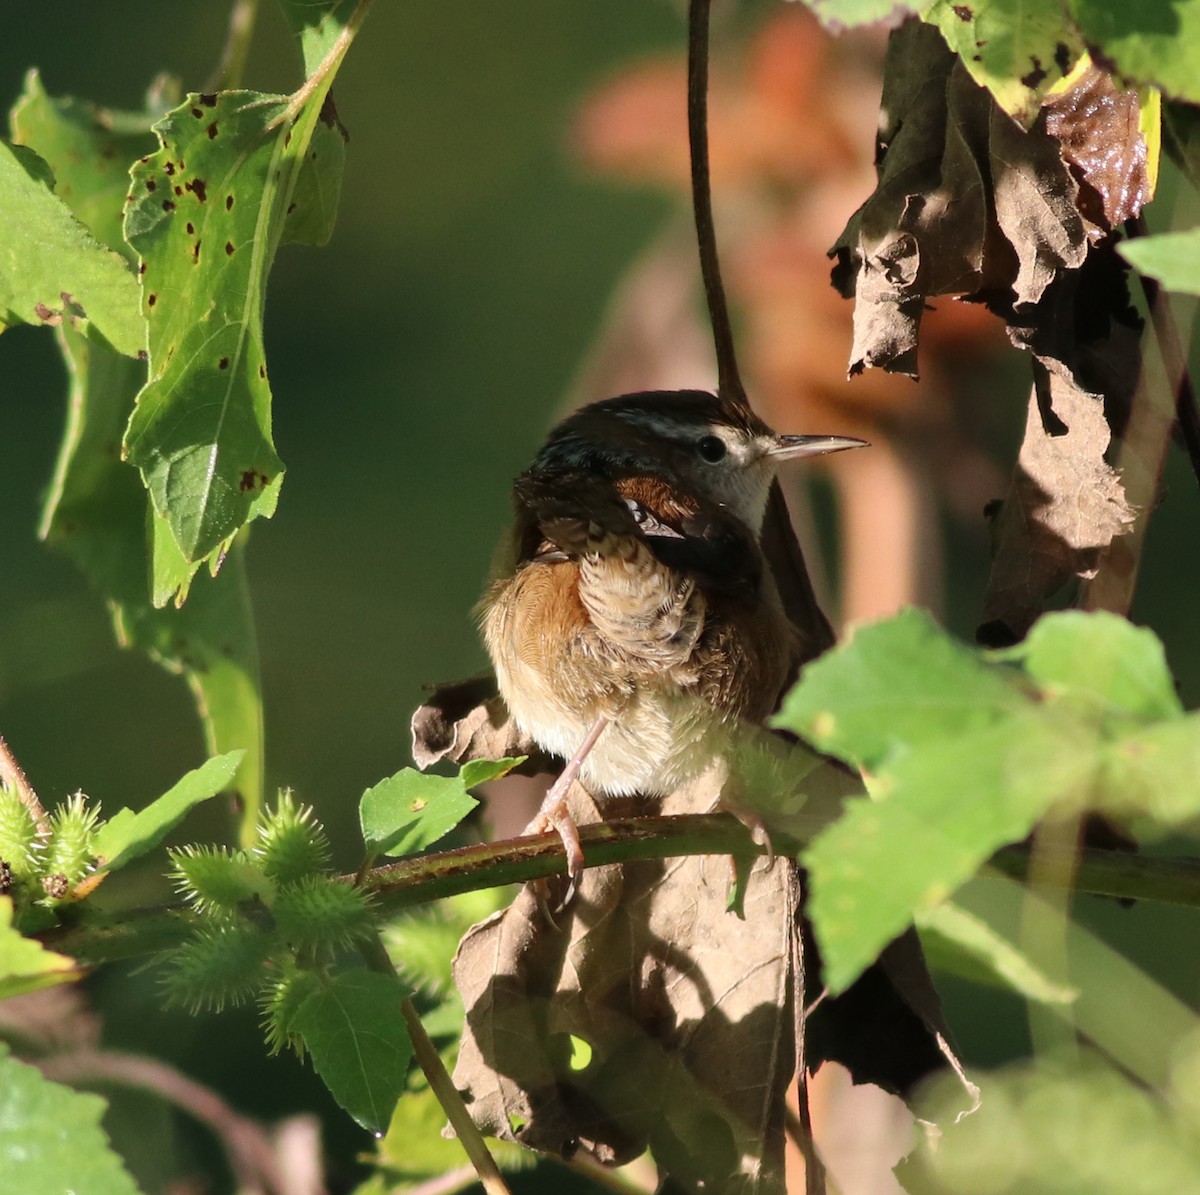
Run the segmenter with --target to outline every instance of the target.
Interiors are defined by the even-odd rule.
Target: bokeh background
[[[337,231],[326,249],[285,248],[271,277],[266,326],[277,448],[288,469],[276,518],[254,526],[248,559],[262,655],[269,788],[290,785],[329,825],[343,865],[354,866],[356,797],[409,761],[407,720],[424,683],[466,677],[485,666],[470,614],[508,515],[507,489],[564,403],[622,389],[712,382],[688,229],[683,111],[683,5],[662,0],[512,0],[501,6],[440,2],[376,5],[338,78],[334,98],[351,138]],[[1024,420],[1027,367],[982,313],[948,302],[929,318],[920,384],[872,375],[846,383],[850,307],[829,289],[825,250],[869,190],[883,35],[827,40],[797,5],[754,2],[717,14],[712,127],[718,225],[752,396],[781,429],[865,435],[877,444],[791,486],[818,582],[837,618],[864,618],[918,600],[971,639],[987,575],[986,500],[1002,495]],[[204,757],[201,734],[185,686],[140,655],[116,648],[104,607],[68,561],[37,542],[34,531],[63,423],[64,373],[49,333],[17,327],[0,338],[0,728],[46,801],[81,788],[110,808],[146,802]],[[35,65],[48,91],[133,108],[160,70],[198,90],[220,58],[228,5],[127,0],[120,4],[10,6],[0,20],[0,100],[8,107]],[[152,984],[124,984],[119,972],[92,984],[110,1044],[168,1056],[257,1116],[321,1108],[335,1184],[351,1184],[366,1138],[329,1107],[319,1085],[292,1059],[263,1060],[253,1013],[198,1019],[157,1011]],[[1200,653],[1194,613],[1200,580],[1197,489],[1178,453],[1167,475],[1168,499],[1153,519],[1135,615],[1163,636],[1188,706],[1200,701]],[[1082,901],[1082,916],[1190,1001],[1200,996],[1190,915]],[[214,1153],[200,1132],[152,1101],[126,1095],[115,1101],[111,1129],[150,1191]],[[946,979],[945,995],[968,1062],[997,1062],[1026,1047],[1021,1005],[1002,994]],[[278,13],[263,3],[244,83],[283,92],[297,85],[298,61]],[[228,824],[218,810],[188,827],[190,836],[224,837]]]

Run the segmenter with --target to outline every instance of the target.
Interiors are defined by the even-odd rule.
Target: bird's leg
[[[717,765],[725,772],[717,801],[717,808],[733,815],[750,833],[751,840],[764,851],[767,871],[773,869],[776,855],[769,831],[764,820],[758,812],[748,804],[748,796],[744,779],[733,762],[734,756],[731,749],[730,756]]]
[[[592,724],[579,747],[548,791],[530,827],[530,832],[536,833],[554,830],[561,839],[566,855],[568,874],[573,888],[584,868],[585,860],[577,826],[568,809],[566,800],[569,789],[576,779],[584,762],[610,721],[609,717],[602,715]]]

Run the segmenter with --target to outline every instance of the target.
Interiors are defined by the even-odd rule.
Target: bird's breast
[[[491,588],[483,603],[483,631],[502,695],[519,727],[545,750],[569,759],[600,716],[611,721],[583,765],[582,780],[594,793],[664,795],[704,771],[723,742],[723,729],[741,716],[759,722],[773,707],[785,679],[790,639],[786,620],[725,596],[711,600],[685,575],[649,565],[641,553],[577,560],[531,561]]]

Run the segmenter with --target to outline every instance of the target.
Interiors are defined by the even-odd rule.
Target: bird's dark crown
[[[581,470],[605,474],[632,469],[661,473],[673,450],[690,449],[697,439],[715,429],[730,429],[749,438],[772,434],[768,426],[746,408],[734,406],[711,393],[695,390],[639,392],[595,402],[578,410],[554,428],[534,461],[533,469]]]

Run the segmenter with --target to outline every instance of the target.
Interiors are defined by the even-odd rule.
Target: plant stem
[[[362,886],[379,898],[383,911],[390,913],[436,901],[455,894],[534,880],[566,872],[565,854],[557,833],[545,833],[406,859],[366,872]],[[725,855],[762,853],[745,828],[728,813],[621,819],[579,827],[589,866],[698,854]],[[86,903],[70,908],[64,916],[78,918],[37,936],[46,945],[91,965],[160,953],[179,945],[191,932],[195,922],[182,902],[88,915]],[[1156,857],[1088,847],[1078,855],[1074,890],[1083,893],[1200,908],[1200,858]],[[790,833],[771,826],[772,843],[778,855],[796,856],[828,820],[812,815],[790,819]],[[990,859],[991,867],[1012,878],[1025,879],[1029,866],[1029,847],[1019,845],[1003,848]]]
[[[402,1015],[413,1047],[414,1055],[443,1111],[446,1115],[488,1195],[510,1195],[509,1189],[481,1133],[474,1123],[461,1097],[426,1031],[410,998],[406,997],[401,1002]],[[376,934],[361,943],[361,951],[369,969],[399,978],[380,937]]]
[[[690,0],[689,15],[687,100],[692,200],[701,268],[718,366],[718,391],[722,397],[740,406],[748,405],[738,368],[734,340],[726,297],[720,273],[712,205],[707,121],[708,56],[710,0]]]
[[[36,825],[38,834],[43,837],[48,837],[51,831],[48,814],[4,738],[0,735],[0,782],[9,790],[15,792],[21,802],[25,806]]]
[[[224,1147],[241,1192],[268,1191],[285,1195],[288,1189],[266,1128],[233,1109],[214,1091],[158,1059],[115,1051],[81,1049],[38,1059],[36,1064],[48,1078],[74,1085],[116,1085],[144,1090],[169,1102],[209,1127]]]
[[[1140,273],[1139,280],[1144,295],[1171,391],[1174,396],[1177,424],[1196,479],[1200,483],[1200,412],[1179,331],[1167,297],[1156,279]],[[1145,218],[1140,214],[1126,223],[1125,228],[1130,238],[1147,235]]]
[[[234,89],[241,85],[246,61],[252,39],[259,7],[259,0],[235,0],[230,13],[228,30],[220,61],[205,85],[204,90],[210,92]]]
[[[273,126],[294,120],[313,96],[323,89],[327,91],[336,72],[368,13],[373,0],[360,0],[323,59],[297,91],[291,95],[287,109],[273,122]]]

